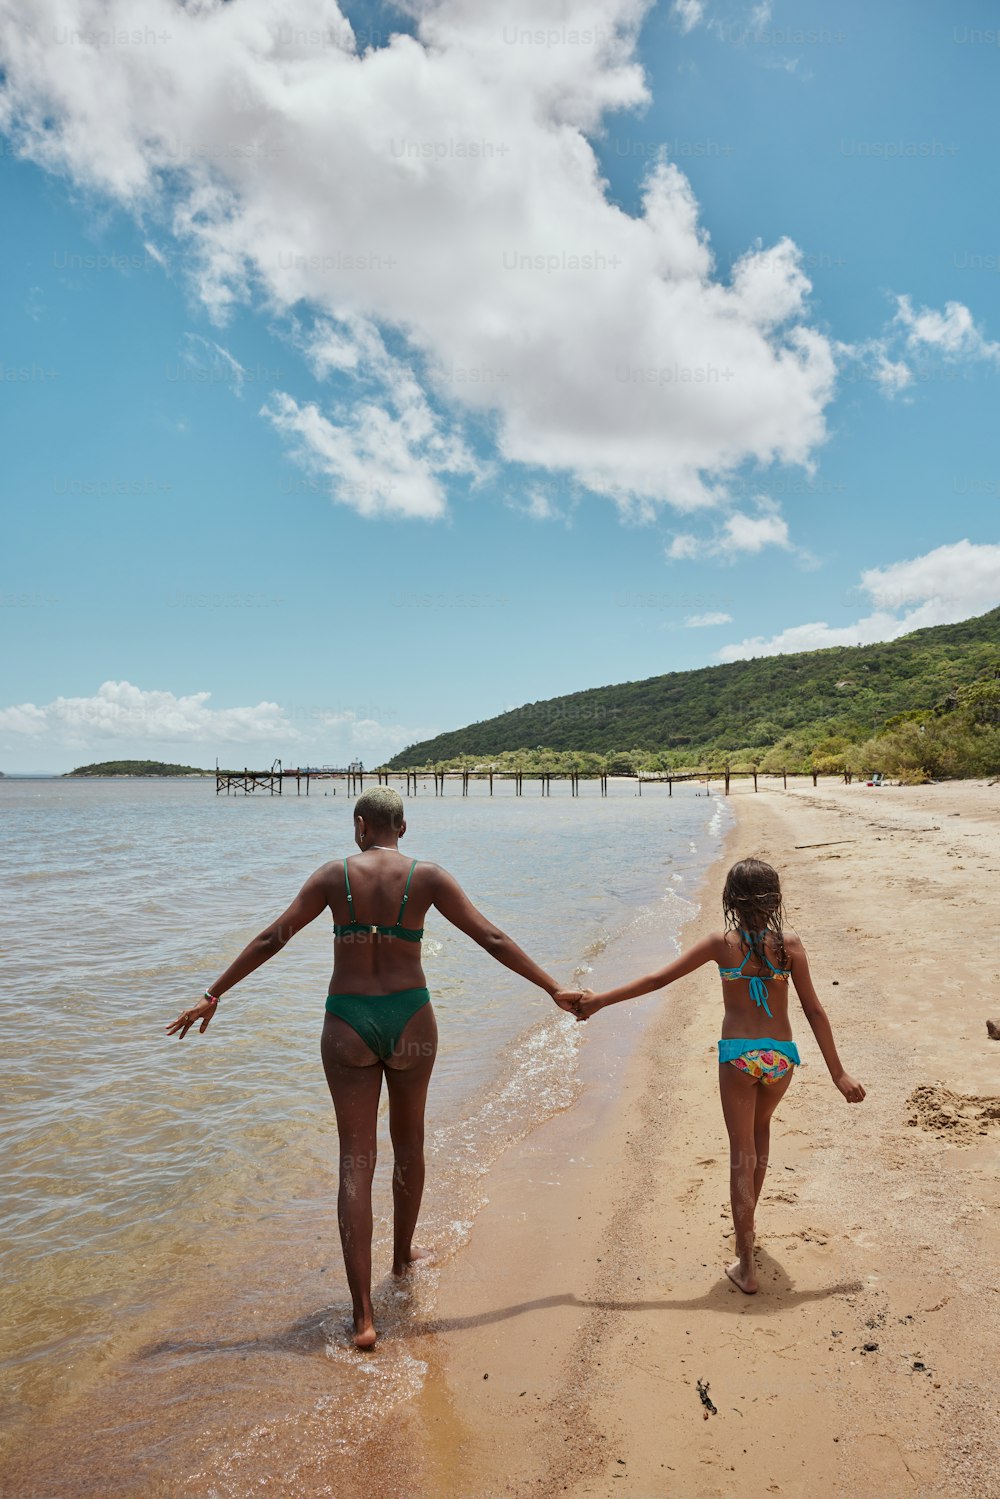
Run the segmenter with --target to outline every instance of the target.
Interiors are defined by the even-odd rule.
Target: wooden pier
[[[303,767],[285,768],[277,758],[269,770],[256,771],[245,768],[242,772],[216,769],[216,794],[251,795],[257,793],[281,795],[286,784],[294,782],[296,795],[309,795],[312,782],[341,782],[348,797],[359,795],[365,790],[365,782],[388,786],[392,780],[406,786],[403,794],[417,796],[419,782],[433,781],[434,796],[444,796],[446,783],[460,784],[462,796],[467,798],[471,781],[488,782],[490,796],[494,795],[494,782],[513,781],[515,797],[524,796],[524,781],[536,782],[541,796],[551,796],[552,781],[569,781],[571,797],[579,797],[582,780],[598,783],[600,797],[608,796],[609,773],[476,770],[406,770],[396,771]],[[722,784],[724,794],[729,795],[731,778],[752,778],[755,793],[758,789],[758,777],[775,780],[780,777],[786,789],[790,772],[767,772],[723,768],[718,770],[694,770],[663,773],[615,775],[614,779],[635,781],[640,797],[644,786],[666,784],[671,797],[674,784],[697,780],[709,787],[712,781]],[[817,772],[811,772],[813,785],[817,786]]]
[[[272,795],[281,795],[286,783],[294,781],[297,796],[304,791],[308,797],[311,782],[332,780],[345,782],[348,796],[364,790],[364,778],[367,773],[369,781],[375,772],[364,772],[351,767],[343,769],[307,767],[284,768],[280,759],[274,759],[270,770],[257,771],[246,768],[242,771],[222,770],[216,766],[216,794],[249,795],[262,792]],[[403,772],[407,779],[407,792],[409,792],[409,773]],[[414,795],[416,790],[414,775]]]

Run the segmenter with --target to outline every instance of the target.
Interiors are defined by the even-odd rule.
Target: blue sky
[[[997,18],[988,4],[748,4],[698,0],[643,8],[631,1],[420,4],[411,19],[389,9],[250,0],[184,13],[164,0],[113,0],[97,34],[82,1],[34,0],[0,27],[3,240],[0,408],[4,430],[0,770],[62,770],[89,760],[145,756],[190,762],[374,763],[414,739],[553,694],[756,654],[881,638],[982,612],[1000,602],[995,411],[1000,359],[1000,236],[994,208]]]

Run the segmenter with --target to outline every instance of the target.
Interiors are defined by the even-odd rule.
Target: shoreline
[[[1000,1006],[1000,975],[984,872],[1000,865],[1000,802],[981,781],[916,788],[841,786],[731,795],[737,821],[699,893],[701,908],[682,941],[717,927],[721,874],[738,851],[768,857],[780,870],[792,924],[804,937],[845,1064],[869,1089],[866,1103],[848,1108],[830,1081],[808,1026],[793,1008],[804,1066],[774,1120],[771,1163],[758,1214],[761,1292],[746,1298],[723,1277],[731,1243],[725,1133],[716,1090],[719,995],[704,971],[623,1010],[653,1010],[620,1081],[602,1088],[601,1033],[617,1012],[589,1021],[581,1058],[584,1098],[546,1123],[491,1170],[470,1242],[440,1276],[434,1316],[410,1346],[429,1371],[407,1419],[411,1492],[476,1499],[598,1496],[618,1492],[684,1496],[877,1492],[882,1496],[1000,1495],[998,1419],[986,1389],[1000,1315],[990,1253],[990,1218],[999,1204],[1000,1110],[985,1017]],[[943,957],[925,938],[947,926],[960,958]],[[697,1380],[707,1380],[718,1416],[701,1407]],[[616,962],[631,973],[638,965],[629,952]]]

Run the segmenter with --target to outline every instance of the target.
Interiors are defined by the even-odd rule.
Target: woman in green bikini
[[[334,918],[334,964],[322,1037],[322,1059],[336,1114],[340,1154],[338,1219],[353,1308],[356,1347],[372,1348],[376,1340],[371,1301],[372,1182],[376,1159],[376,1122],[383,1075],[388,1089],[390,1134],[393,1148],[394,1273],[401,1276],[426,1254],[413,1241],[424,1183],[423,1131],[426,1095],[437,1049],[437,1029],[420,957],[424,916],[431,906],[505,966],[546,991],[559,1007],[574,1013],[580,991],[565,990],[474,907],[455,880],[439,866],[402,857],[397,844],[406,831],[402,800],[395,791],[381,787],[363,794],[354,808],[355,841],[361,852],[351,858],[326,864],[310,877],[287,910],[251,942],[197,1004],[186,1009],[166,1031],[183,1038],[194,1025],[204,1034],[223,994],[272,957],[300,930],[329,908]]]

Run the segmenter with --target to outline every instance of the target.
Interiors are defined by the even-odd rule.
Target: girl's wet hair
[[[723,909],[727,930],[744,930],[750,934],[750,947],[760,965],[764,968],[764,946],[768,930],[774,937],[778,951],[780,968],[788,968],[788,960],[782,936],[784,914],[779,877],[776,870],[759,859],[749,858],[734,864],[728,873],[723,892]]]

